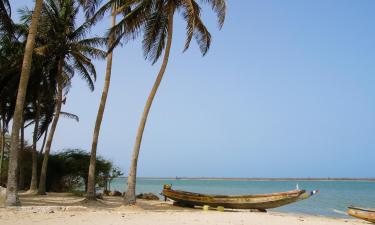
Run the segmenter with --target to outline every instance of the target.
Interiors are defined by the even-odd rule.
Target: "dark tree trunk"
[[[2,177],[3,173],[2,166],[4,158],[5,144],[5,121],[3,118],[1,122],[0,120],[0,133],[1,137],[0,154],[0,187],[2,183]]]
[[[39,96],[38,99],[34,104],[36,109],[34,121],[35,122],[33,134],[32,159],[32,171],[30,185],[29,192],[32,193],[36,193],[37,191],[37,169],[38,159],[37,144],[39,125],[40,109],[39,100]]]
[[[43,195],[47,194],[46,193],[46,180],[48,161],[50,151],[53,139],[54,133],[55,133],[60,114],[61,110],[62,102],[62,94],[63,84],[62,71],[63,63],[64,63],[63,59],[60,59],[59,62],[58,66],[57,79],[58,86],[57,99],[57,103],[55,111],[55,115],[53,120],[46,144],[42,166],[41,171],[39,183],[38,194]]]

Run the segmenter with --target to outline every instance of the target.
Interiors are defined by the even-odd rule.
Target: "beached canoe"
[[[351,206],[349,207],[348,208],[348,212],[347,210],[348,215],[361,219],[374,223],[375,223],[375,209],[369,209],[352,206]]]
[[[174,200],[178,205],[186,206],[190,207],[207,205],[212,207],[216,207],[220,206],[225,208],[240,209],[256,209],[261,211],[265,211],[267,209],[274,208],[282,206],[296,202],[300,200],[306,199],[313,195],[319,191],[306,192],[305,190],[295,190],[286,192],[282,192],[269,194],[245,195],[238,196],[218,195],[209,195],[190,192],[177,190],[173,190],[170,185],[165,185],[161,194],[167,198]]]

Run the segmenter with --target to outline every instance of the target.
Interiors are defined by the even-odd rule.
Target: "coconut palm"
[[[105,76],[105,80],[100,102],[95,123],[92,142],[90,160],[88,176],[87,195],[87,200],[96,200],[95,185],[96,185],[95,176],[96,158],[97,148],[100,130],[101,125],[104,114],[105,107],[109,89],[111,76],[112,64],[113,51],[110,51],[107,56],[107,62]],[[114,1],[109,1],[98,10],[91,18],[91,22],[94,23],[102,17],[107,11],[111,11],[111,28],[115,26],[116,22],[117,9],[125,4],[125,0],[116,0]],[[110,47],[112,44],[114,39],[113,34],[110,34],[108,42]]]
[[[19,36],[18,32],[20,27],[17,26],[11,22],[12,26],[11,30],[5,30],[6,26],[1,26],[0,37],[0,66],[1,70],[0,77],[0,115],[2,122],[2,136],[8,131],[8,126],[11,120],[13,119],[14,109],[16,101],[17,91],[19,80],[20,66],[22,63],[24,45],[23,41],[19,41],[18,36]],[[17,201],[18,198],[13,195],[15,189],[14,188],[17,181],[11,179],[10,187],[7,193],[10,193],[10,198],[6,201],[11,200]],[[3,167],[2,164],[4,152],[3,146],[1,146],[0,169],[0,174],[2,174]],[[9,163],[9,168],[14,168],[18,162],[13,163]],[[10,154],[10,157],[14,157],[14,155]],[[17,174],[15,170],[13,174]],[[18,143],[17,145],[17,151],[18,149]]]
[[[18,88],[15,108],[13,118],[11,138],[11,146],[9,155],[8,176],[6,198],[6,206],[16,206],[21,204],[18,197],[18,187],[17,178],[16,174],[18,166],[18,152],[19,132],[22,125],[22,116],[24,105],[28,81],[29,79],[33,52],[39,19],[40,17],[42,5],[43,0],[35,0],[35,4],[27,38],[24,54],[20,78]]]
[[[6,205],[11,206],[20,205],[18,194],[18,187],[16,173],[18,166],[18,146],[19,132],[22,125],[22,115],[28,83],[29,79],[33,53],[38,26],[42,8],[43,0],[35,0],[35,3],[31,19],[30,18],[31,23],[28,30],[28,34],[23,58],[16,100],[13,118],[11,138],[11,146],[9,156],[8,176],[6,200]],[[93,10],[99,1],[97,0],[79,0],[80,5],[86,10]],[[2,26],[6,26],[6,20],[3,20],[4,10],[6,11],[10,9],[10,5],[8,0],[1,0],[2,6],[5,6],[1,8],[0,22]]]
[[[127,190],[124,199],[124,204],[134,204],[136,200],[135,193],[137,165],[143,134],[152,103],[167,67],[172,41],[173,34],[174,16],[176,12],[182,12],[183,19],[186,23],[186,39],[184,51],[188,49],[191,41],[194,36],[203,55],[207,54],[211,41],[211,36],[201,19],[201,9],[198,3],[194,0],[134,0],[127,3],[131,5],[132,11],[119,22],[111,31],[117,38],[114,42],[114,46],[123,38],[127,39],[137,37],[141,32],[143,35],[143,48],[145,57],[155,63],[164,51],[163,61],[145,105],[140,122],[137,133],[131,161],[127,183]],[[203,3],[208,3],[217,14],[219,27],[221,28],[225,20],[226,8],[226,4],[225,0],[204,0]]]
[[[94,66],[91,61],[92,58],[104,58],[107,53],[97,48],[97,47],[105,43],[106,39],[97,37],[91,38],[86,38],[86,34],[90,28],[86,23],[78,27],[74,26],[78,11],[77,3],[72,0],[47,0],[43,5],[41,24],[43,31],[43,36],[46,40],[44,45],[40,46],[35,49],[35,53],[54,59],[56,71],[57,94],[56,101],[56,106],[54,116],[46,143],[40,177],[38,192],[40,194],[45,194],[45,189],[48,159],[54,135],[60,115],[63,98],[63,90],[70,81],[75,71],[88,83],[90,90],[94,90],[94,81],[96,78],[96,72]]]

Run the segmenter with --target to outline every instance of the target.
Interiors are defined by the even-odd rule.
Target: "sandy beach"
[[[82,198],[67,194],[50,193],[48,196],[36,196],[24,194],[21,195],[22,207],[14,208],[0,208],[0,224],[15,225],[32,224],[47,225],[87,225],[91,224],[110,225],[128,224],[137,225],[147,225],[151,224],[156,225],[182,224],[203,225],[218,225],[223,224],[240,225],[244,224],[255,225],[300,225],[298,224],[310,225],[369,224],[355,219],[340,219],[303,215],[290,214],[274,212],[263,213],[235,210],[228,210],[221,212],[214,210],[204,211],[201,209],[192,209],[173,206],[171,202],[139,200],[136,206],[125,207],[121,206],[121,197],[107,197],[94,203],[88,203]]]

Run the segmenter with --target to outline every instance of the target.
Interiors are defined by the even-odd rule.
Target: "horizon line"
[[[247,178],[222,177],[178,177],[180,176],[172,177],[163,177],[143,176],[145,177],[140,176],[136,178],[147,179],[152,179],[156,180],[160,179],[173,180],[221,180],[236,181],[234,180],[241,181],[293,181],[297,180],[302,181],[374,181],[375,183],[375,178],[360,178],[340,177],[330,177],[326,178],[312,177],[302,177],[288,178],[282,177],[276,178],[278,177],[271,178],[267,177]],[[127,176],[119,176],[121,177],[116,177],[119,178],[127,178]]]

